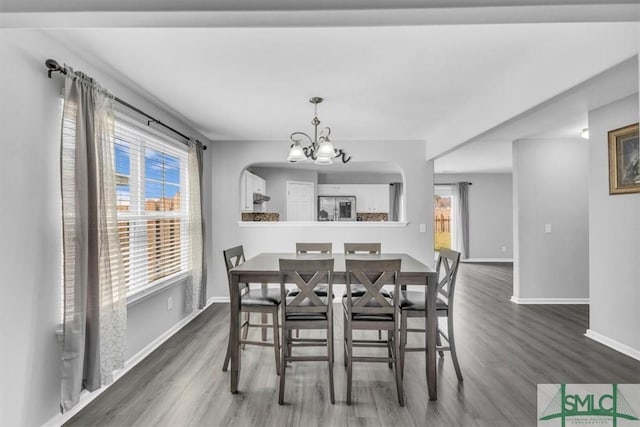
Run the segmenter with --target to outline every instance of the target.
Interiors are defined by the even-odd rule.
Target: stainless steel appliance
[[[356,221],[356,196],[318,196],[318,221]]]

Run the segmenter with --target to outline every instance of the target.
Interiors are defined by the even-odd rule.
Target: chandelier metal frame
[[[329,127],[325,127],[318,133],[318,127],[321,123],[317,115],[317,105],[324,100],[320,97],[313,97],[308,100],[314,105],[314,117],[311,123],[314,127],[314,137],[313,139],[307,134],[303,132],[294,132],[289,136],[293,143],[290,148],[289,161],[295,162],[298,161],[303,161],[310,158],[319,164],[332,164],[332,158],[340,158],[343,163],[347,163],[351,158],[343,149],[335,149],[330,139],[331,130]],[[306,158],[303,160],[292,160],[294,150],[297,145],[300,148]],[[306,146],[302,146],[301,143],[306,143]],[[320,150],[322,146],[324,153]]]

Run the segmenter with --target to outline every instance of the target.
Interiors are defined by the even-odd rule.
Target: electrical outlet
[[[420,224],[419,227],[419,231],[422,233],[426,233],[426,224]]]
[[[502,246],[501,249],[501,250],[504,254],[507,250],[507,247],[506,246]]]
[[[171,310],[173,306],[173,301],[172,297],[168,297],[167,302],[167,310]]]
[[[545,224],[545,233],[550,233],[552,232],[552,228],[551,224]]]

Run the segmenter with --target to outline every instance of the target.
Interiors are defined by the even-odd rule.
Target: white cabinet
[[[347,184],[318,184],[317,188],[318,196],[355,196],[354,189],[355,185]]]
[[[253,190],[252,197],[254,192],[263,195],[267,195],[266,180],[258,176],[253,175]],[[255,212],[267,212],[267,202],[263,202],[259,204],[253,204],[253,208]]]
[[[251,174],[253,178],[252,183],[253,187],[253,193],[257,193],[259,194],[266,195],[267,194],[266,189],[266,181],[260,177],[256,175]]]
[[[240,191],[240,205],[241,211],[246,212],[253,212],[253,193],[252,195],[253,177],[254,175],[249,172],[245,170],[241,176]]]
[[[330,188],[331,186],[327,184],[318,184],[317,187],[317,195],[320,196],[325,196],[330,195]]]
[[[242,212],[266,211],[266,202],[259,205],[254,205],[253,200],[253,194],[256,193],[266,195],[266,181],[260,177],[250,172],[245,170],[241,176],[240,193],[240,207]]]
[[[370,196],[368,205],[366,207],[371,210],[367,212],[385,213],[389,213],[389,186],[384,184],[380,185],[369,185],[368,191]]]
[[[357,212],[362,213],[388,213],[389,207],[389,192],[388,185],[384,184],[368,184],[364,185],[354,185],[354,194],[357,198],[356,203]]]

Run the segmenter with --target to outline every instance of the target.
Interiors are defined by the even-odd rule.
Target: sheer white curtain
[[[452,249],[461,253],[462,260],[469,257],[469,225],[468,202],[468,182],[460,182],[452,185],[452,216],[451,239]]]
[[[75,405],[83,388],[91,391],[113,381],[113,371],[124,366],[126,318],[126,285],[117,232],[113,233],[117,228],[114,159],[114,131],[113,98],[92,79],[67,67],[65,81],[61,144],[61,174],[63,218],[64,307],[63,326],[63,350],[61,368],[61,406],[64,412]]]
[[[191,266],[192,274],[190,280],[187,284],[187,292],[185,300],[185,308],[186,312],[190,312],[197,308],[203,308],[206,303],[206,284],[205,237],[206,232],[205,227],[204,216],[202,210],[202,192],[203,150],[202,146],[194,141],[190,141],[189,145],[188,160],[189,209],[189,228],[191,247]]]

